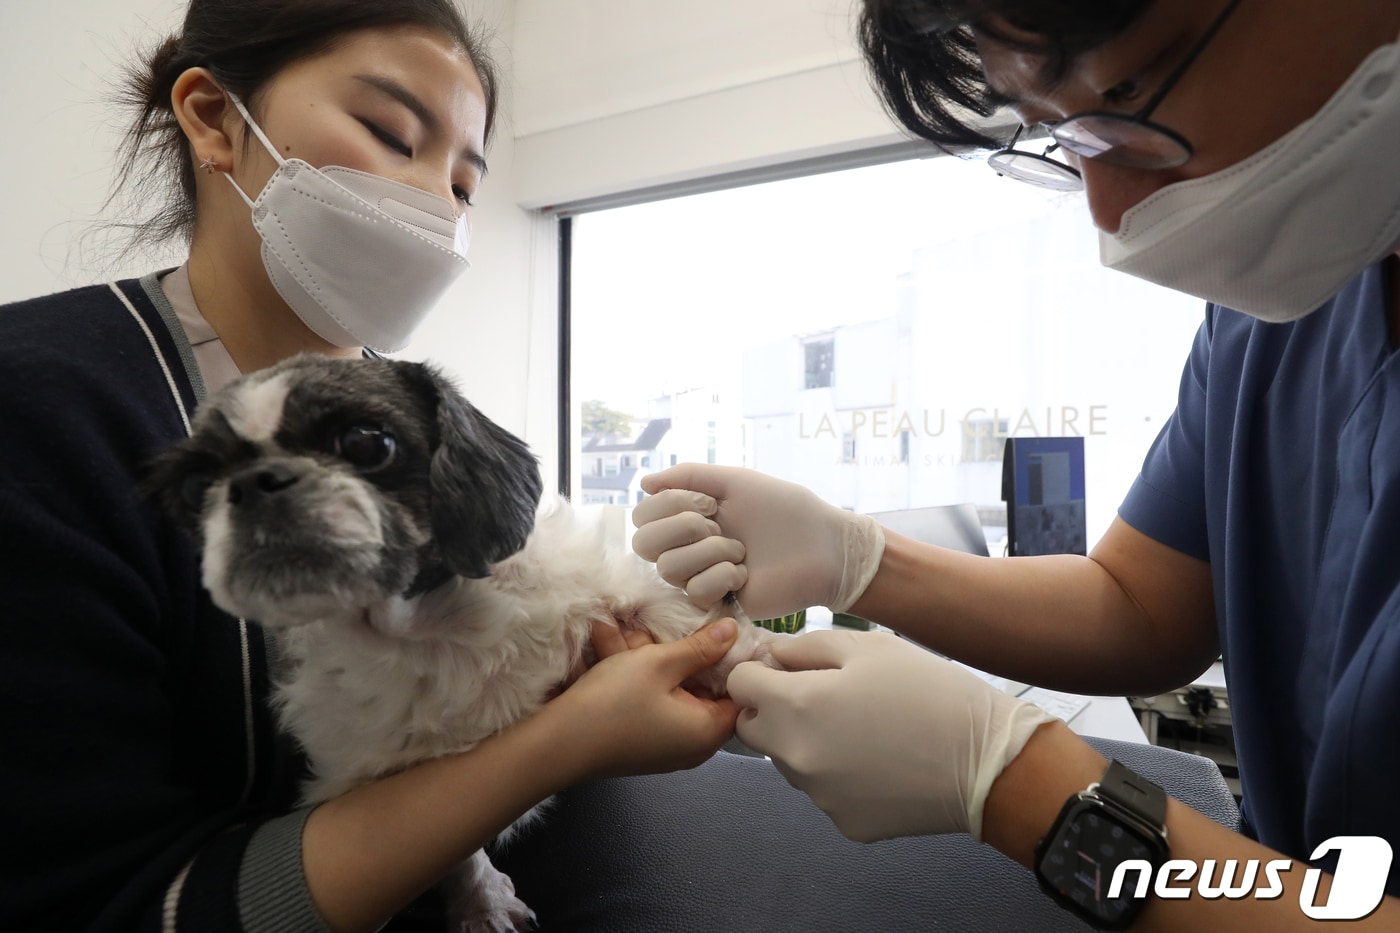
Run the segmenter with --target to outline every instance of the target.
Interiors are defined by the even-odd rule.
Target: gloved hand
[[[884,548],[884,532],[872,518],[831,506],[805,487],[744,469],[714,465],[684,464],[642,478],[642,488],[651,495],[635,508],[633,549],[645,559],[656,562],[662,578],[686,591],[694,605],[710,610],[732,591],[750,618],[774,618],[817,605],[845,612],[860,596],[876,573]]]
[[[727,680],[730,696],[742,707],[736,732],[748,746],[770,756],[791,785],[808,794],[845,836],[861,843],[902,836],[962,832],[981,838],[983,809],[991,786],[1040,725],[1053,719],[1038,707],[999,691],[958,665],[892,634],[818,631],[772,644],[772,654],[788,670],[778,671],[752,662],[739,665]]]

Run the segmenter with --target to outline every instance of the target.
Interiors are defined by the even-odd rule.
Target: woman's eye
[[[335,453],[354,466],[365,469],[381,466],[388,462],[394,455],[397,445],[394,437],[391,433],[376,425],[357,424],[347,428],[335,438]]]
[[[453,185],[453,193],[456,198],[467,206],[472,206],[470,193],[461,187]]]
[[[389,148],[398,153],[408,157],[412,157],[412,149],[400,139],[381,127],[367,120],[360,120],[367,130]]]

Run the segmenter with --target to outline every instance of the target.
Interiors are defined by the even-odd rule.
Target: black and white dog
[[[263,625],[274,635],[286,663],[275,693],[281,724],[304,746],[313,774],[303,792],[306,803],[320,802],[422,760],[464,750],[537,710],[590,648],[591,625],[598,619],[647,630],[660,641],[676,640],[723,613],[702,613],[630,551],[605,546],[600,532],[557,496],[542,502],[538,465],[524,443],[483,416],[436,370],[425,364],[300,356],[235,381],[200,407],[188,438],[156,459],[146,490],[193,532],[203,546],[203,582],[220,608]],[[504,876],[478,851],[449,880],[454,929],[497,932],[518,929],[533,917]],[[721,692],[727,672],[744,659],[767,659],[768,631],[742,624],[740,640],[704,684]]]

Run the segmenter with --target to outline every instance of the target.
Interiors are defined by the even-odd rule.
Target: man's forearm
[[[938,651],[986,671],[1071,692],[1108,695],[1150,695],[1179,686],[1204,669],[1216,653],[1212,624],[1203,639],[1199,626],[1159,625],[1094,558],[1072,555],[991,559],[933,547],[887,531],[885,551],[878,573],[851,612],[890,627]]]
[[[1183,930],[1242,931],[1286,931],[1318,928],[1319,924],[1306,916],[1299,904],[1308,863],[1289,858],[1219,824],[1178,801],[1169,798],[1166,823],[1171,857],[1200,865],[1213,860],[1218,866],[1231,859],[1242,865],[1252,859],[1262,866],[1273,860],[1290,860],[1291,868],[1279,874],[1284,893],[1274,898],[1204,898],[1193,887],[1188,897],[1167,899],[1148,893],[1149,900],[1132,929],[1146,933],[1176,933]],[[1100,778],[1108,762],[1061,722],[1043,724],[993,784],[984,809],[983,840],[1028,868],[1032,868],[1035,846],[1051,827],[1065,801]],[[1374,913],[1359,923],[1346,925],[1347,930],[1400,930],[1400,900],[1386,896]],[[1323,871],[1311,903],[1326,904],[1333,877]],[[1188,885],[1184,882],[1173,886],[1184,890]],[[1267,884],[1260,873],[1260,886]]]

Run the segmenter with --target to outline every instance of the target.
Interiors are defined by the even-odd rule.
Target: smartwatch
[[[1143,908],[1146,899],[1134,897],[1140,875],[1136,872],[1124,878],[1116,897],[1108,897],[1116,869],[1122,862],[1137,860],[1151,865],[1151,878],[1169,856],[1166,822],[1166,796],[1162,788],[1113,760],[1098,783],[1068,799],[1047,835],[1035,847],[1035,873],[1042,888],[1056,901],[1098,929],[1125,929]]]

